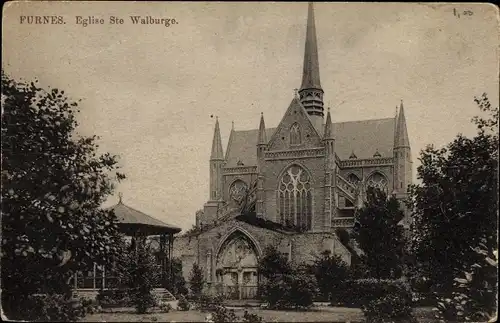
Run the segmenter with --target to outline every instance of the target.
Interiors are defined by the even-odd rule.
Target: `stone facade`
[[[332,122],[329,109],[325,121],[323,113],[323,92],[320,81],[313,8],[309,3],[303,79],[302,85],[284,113],[283,118],[276,128],[266,128],[263,114],[258,129],[237,131],[233,125],[225,155],[222,147],[219,124],[216,120],[210,163],[210,187],[209,198],[202,211],[197,214],[196,225],[203,229],[201,234],[178,237],[174,243],[174,256],[182,259],[184,275],[187,280],[194,262],[203,269],[207,283],[229,286],[255,283],[256,271],[256,262],[269,244],[275,246],[294,263],[308,262],[325,250],[338,254],[350,265],[351,253],[339,240],[335,233],[336,228],[350,229],[354,224],[354,210],[363,204],[367,186],[376,186],[403,200],[412,178],[411,152],[402,102],[396,116],[383,119],[337,123]],[[246,221],[241,219],[242,214],[249,214],[260,221]],[[276,223],[275,227],[258,225],[254,223]],[[294,228],[299,230],[284,230]]]

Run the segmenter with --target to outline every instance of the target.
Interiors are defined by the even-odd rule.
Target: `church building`
[[[267,246],[274,246],[294,263],[310,262],[325,251],[340,255],[349,265],[354,251],[340,236],[339,231],[349,232],[354,227],[354,210],[363,204],[367,186],[375,186],[402,200],[406,198],[408,185],[412,183],[412,169],[411,152],[402,102],[396,116],[380,119],[335,123],[329,110],[325,111],[323,99],[324,92],[320,80],[320,70],[313,5],[309,2],[303,68],[302,85],[285,110],[280,124],[273,128],[266,127],[263,113],[257,130],[231,130],[225,155],[222,147],[219,121],[216,120],[210,160],[210,179],[208,201],[196,215],[197,230],[175,239],[173,255],[182,259],[183,274],[187,281],[194,262],[201,267],[208,285],[234,298],[251,298],[255,296],[258,283],[257,263]]]

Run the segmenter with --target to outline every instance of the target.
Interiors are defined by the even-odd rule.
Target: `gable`
[[[322,141],[320,136],[314,127],[305,109],[296,98],[294,98],[269,142],[268,150],[288,150],[310,148],[323,146]]]

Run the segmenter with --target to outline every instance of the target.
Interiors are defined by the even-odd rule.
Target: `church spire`
[[[302,82],[301,88],[300,90],[313,88],[317,89],[321,89],[319,67],[318,53],[316,32],[315,23],[313,4],[312,2],[309,2],[308,7],[308,12],[305,47],[304,60]]]
[[[318,131],[322,130],[324,111],[323,104],[323,92],[320,81],[318,53],[316,32],[313,5],[312,2],[309,2],[308,7],[308,12],[304,59],[302,83],[299,93],[301,102],[305,108]]]
[[[259,145],[263,145],[267,144],[267,140],[266,135],[264,117],[262,112],[261,115],[259,129],[258,136],[258,140],[257,144]]]
[[[222,146],[220,130],[219,126],[218,117],[216,117],[216,121],[213,140],[212,146],[212,150],[210,159],[213,160],[223,160],[224,158]]]
[[[395,148],[402,147],[410,147],[407,129],[405,116],[404,113],[403,101],[401,101],[401,105],[400,106],[399,111],[396,122],[396,130],[394,146]]]

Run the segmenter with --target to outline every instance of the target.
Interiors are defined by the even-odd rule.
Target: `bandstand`
[[[120,195],[119,203],[107,209],[114,211],[118,221],[118,227],[121,233],[131,240],[132,244],[137,246],[137,243],[142,243],[149,237],[159,237],[159,250],[156,254],[158,255],[158,270],[162,272],[162,277],[156,287],[157,293],[166,290],[166,285],[173,285],[173,278],[172,267],[168,270],[170,278],[165,276],[168,264],[173,265],[170,261],[172,254],[174,235],[180,232],[180,228],[167,224],[148,215],[124,204]],[[106,273],[106,269],[94,264],[93,268],[85,272],[80,272],[74,275],[73,281],[74,285],[74,289],[77,295],[95,298],[99,290],[104,290],[108,289],[112,286],[116,286],[117,277]]]

